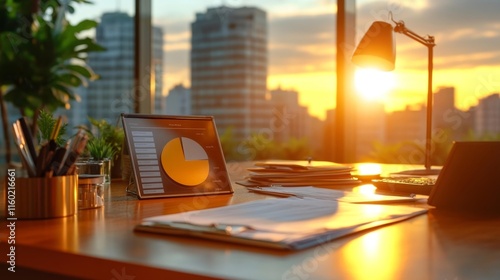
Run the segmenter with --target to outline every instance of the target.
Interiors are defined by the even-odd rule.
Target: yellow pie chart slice
[[[161,155],[161,162],[163,169],[171,179],[180,184],[187,186],[195,186],[204,182],[207,178],[209,174],[209,165],[208,156],[202,147],[195,141],[186,137],[179,137],[171,140],[164,146]]]

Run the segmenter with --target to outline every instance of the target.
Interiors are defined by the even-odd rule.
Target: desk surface
[[[500,218],[461,217],[454,214],[440,213],[431,209],[429,213],[406,221],[350,236],[297,252],[279,251],[205,240],[133,232],[133,227],[146,217],[198,209],[204,209],[260,199],[279,199],[246,191],[244,187],[233,184],[235,194],[210,196],[141,200],[125,195],[125,183],[114,180],[106,191],[107,199],[104,207],[90,210],[81,210],[73,217],[16,222],[15,239],[16,269],[24,268],[67,276],[77,276],[89,278],[122,279],[164,279],[187,279],[210,278],[255,279],[498,279],[500,275]],[[6,264],[8,251],[6,221],[3,217],[0,245],[1,263]],[[245,172],[239,164],[229,164],[229,170],[233,180],[241,179]],[[1,275],[7,274],[6,267],[2,267]]]

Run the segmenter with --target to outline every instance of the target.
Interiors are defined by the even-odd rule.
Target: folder
[[[290,250],[301,250],[352,234],[405,220],[426,213],[426,209],[404,206],[363,204],[356,204],[310,198],[289,197],[285,198],[267,199],[215,208],[147,218],[135,227],[135,231],[200,238],[252,245],[262,247]]]

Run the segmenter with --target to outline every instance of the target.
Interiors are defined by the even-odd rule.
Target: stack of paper
[[[316,245],[354,233],[397,222],[425,213],[428,210],[402,206],[345,203],[320,199],[291,197],[287,198],[260,200],[217,208],[153,217],[145,219],[134,229],[139,231],[197,237],[275,248],[298,250]]]
[[[267,161],[255,163],[255,166],[248,169],[250,172],[245,181],[237,183],[247,186],[268,186],[272,185],[289,186],[333,186],[358,184],[359,180],[351,175],[352,167],[332,162],[324,161]]]

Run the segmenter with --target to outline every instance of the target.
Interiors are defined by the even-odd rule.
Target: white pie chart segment
[[[186,161],[199,160],[208,160],[208,156],[204,149],[195,141],[189,138],[183,137],[181,137],[182,146],[184,153],[185,159]]]

